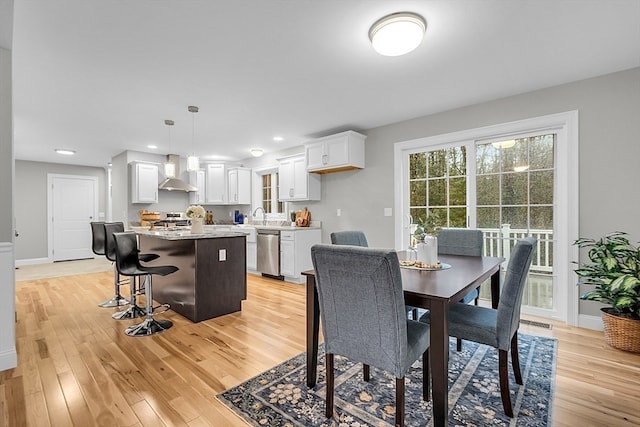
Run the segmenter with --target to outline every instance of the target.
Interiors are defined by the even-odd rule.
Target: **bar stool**
[[[106,256],[106,243],[105,222],[91,222],[92,238],[92,251],[97,255]],[[119,294],[119,284],[116,278],[115,292],[113,297],[98,304],[98,306],[107,308],[120,306],[121,305],[125,305],[129,302]]]
[[[121,222],[104,223],[105,245],[105,254],[106,258],[114,263],[114,280],[116,291],[116,295],[120,296],[120,285],[126,282],[121,279],[116,266],[116,247],[113,233],[120,232],[124,232],[124,224]],[[112,314],[112,317],[117,320],[138,318],[144,316],[146,313],[144,309],[138,306],[136,301],[139,290],[137,287],[136,277],[132,277],[129,281],[130,287],[130,291],[129,308]],[[148,262],[158,258],[158,254],[139,254],[140,261]],[[126,301],[123,297],[122,300]]]
[[[152,335],[158,333],[163,332],[172,327],[172,322],[169,320],[158,320],[154,318],[154,314],[152,286],[152,279],[153,275],[165,276],[173,273],[179,270],[176,266],[142,266],[138,255],[137,238],[136,234],[132,232],[113,233],[115,241],[116,251],[116,267],[120,275],[128,276],[132,278],[141,277],[145,277],[146,318],[143,322],[128,327],[125,331],[125,335],[137,337]],[[170,308],[168,304],[164,304],[160,306],[166,308],[162,313]]]

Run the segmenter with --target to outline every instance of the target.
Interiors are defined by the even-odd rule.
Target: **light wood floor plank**
[[[159,317],[174,321],[174,327],[165,333],[153,337],[131,338],[124,335],[124,328],[140,320],[114,321],[110,315],[118,309],[99,308],[97,304],[113,295],[112,271],[16,282],[16,292],[18,368],[0,373],[0,427],[68,425],[79,426],[121,426],[134,427],[171,425],[195,427],[207,426],[246,427],[246,423],[215,398],[217,394],[305,350],[305,287],[251,275],[248,276],[248,297],[241,312],[194,324],[171,310]],[[522,324],[523,332],[559,338],[552,425],[557,426],[623,426],[640,425],[640,415],[637,410],[640,399],[640,355],[627,353],[606,347],[601,332],[571,327],[555,322],[531,318],[552,324],[552,330]],[[128,288],[123,286],[123,292],[128,296]]]

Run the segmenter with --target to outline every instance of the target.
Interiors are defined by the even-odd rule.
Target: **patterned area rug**
[[[393,426],[395,414],[395,378],[390,374],[371,367],[371,381],[367,383],[362,380],[362,365],[353,363],[343,357],[335,356],[335,406],[333,420],[324,417],[325,403],[324,347],[319,349],[318,384],[311,390],[306,385],[306,355],[303,353],[217,396],[250,424],[256,426],[331,426],[350,427],[373,426]],[[556,358],[556,339],[519,334],[520,358],[524,386],[516,385],[509,363],[511,396],[515,418],[510,420],[503,412],[499,389],[497,350],[464,340],[462,352],[455,352],[455,340],[450,340],[449,383],[449,423],[453,426],[503,426],[512,425],[534,427],[551,425],[551,410]],[[431,403],[421,400],[422,380],[421,362],[416,362],[405,379],[406,389],[406,426],[428,426],[433,425]]]

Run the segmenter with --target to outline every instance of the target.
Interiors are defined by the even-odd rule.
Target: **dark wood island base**
[[[161,257],[147,265],[175,265],[180,269],[174,274],[163,277],[155,277],[153,283],[153,298],[158,302],[170,305],[171,309],[194,322],[198,322],[242,310],[241,303],[247,297],[246,263],[246,237],[244,233],[220,232],[201,234],[191,234],[187,232],[143,232],[139,234],[140,251],[146,253],[156,253]]]

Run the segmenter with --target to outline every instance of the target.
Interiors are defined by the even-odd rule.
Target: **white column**
[[[0,242],[0,371],[17,367],[17,357],[15,341],[15,262],[12,242]]]

